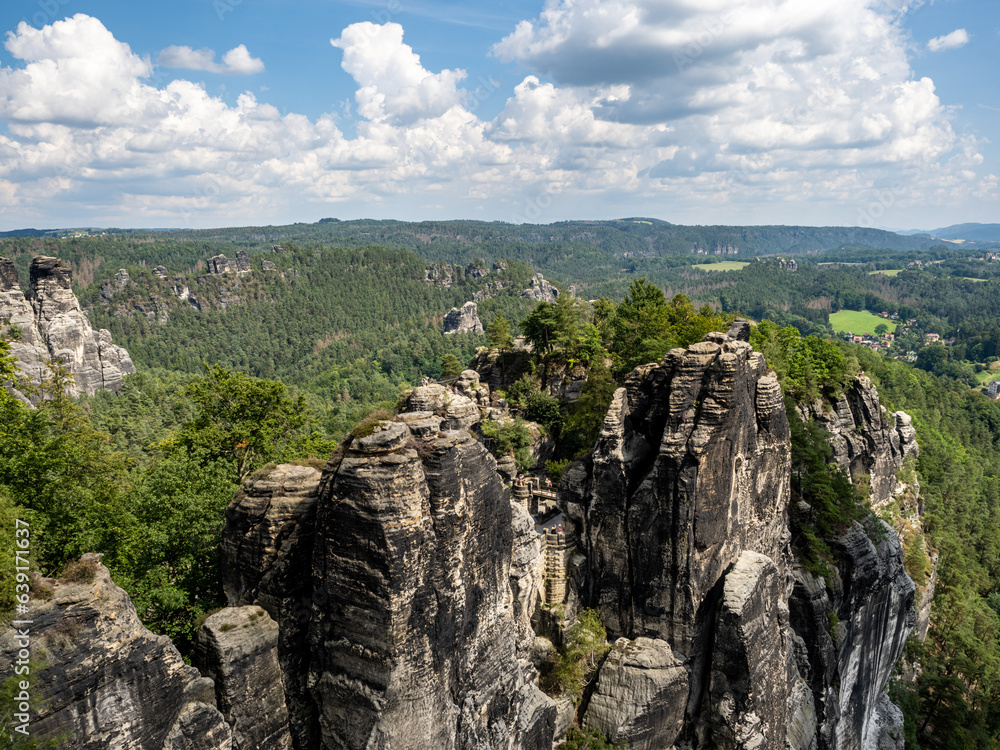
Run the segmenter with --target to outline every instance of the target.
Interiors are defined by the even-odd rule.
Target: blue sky
[[[519,222],[648,215],[679,223],[859,225],[924,229],[967,221],[1000,222],[1000,5],[992,0],[564,0],[464,4],[442,0],[357,0],[350,2],[255,0],[188,0],[143,4],[93,0],[15,0],[0,7],[0,166],[0,230],[31,226],[216,226],[364,217],[409,219],[476,218]]]

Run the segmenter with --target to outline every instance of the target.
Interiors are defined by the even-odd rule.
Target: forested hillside
[[[633,368],[727,326],[736,315],[776,321],[758,327],[754,342],[778,372],[790,404],[837,392],[859,368],[877,383],[885,406],[912,414],[921,451],[915,467],[925,507],[926,548],[909,538],[907,571],[926,576],[933,553],[940,556],[930,639],[911,645],[906,669],[918,671],[917,683],[899,682],[894,693],[906,713],[908,748],[995,747],[1000,726],[1000,405],[982,394],[976,375],[1000,359],[1000,266],[947,246],[877,249],[846,245],[843,235],[829,234],[832,250],[787,264],[767,257],[734,271],[694,267],[707,258],[691,251],[691,242],[728,242],[742,229],[687,235],[689,228],[633,220],[530,228],[464,223],[329,222],[291,227],[63,239],[24,237],[0,241],[0,254],[14,258],[23,278],[33,255],[52,254],[73,264],[75,289],[95,326],[108,328],[140,368],[119,393],[72,401],[63,396],[58,366],[45,386],[50,397],[34,410],[0,393],[0,523],[27,516],[40,533],[39,559],[46,573],[55,573],[83,551],[100,550],[116,581],[128,590],[146,623],[186,647],[201,616],[222,602],[215,567],[223,510],[242,479],[272,461],[323,462],[346,433],[377,407],[392,413],[400,393],[426,377],[457,373],[487,342],[497,349],[497,364],[520,374],[505,386],[514,422],[482,428],[499,457],[509,452],[526,469],[530,421],[555,442],[546,470],[554,480],[593,444],[614,391]],[[822,571],[827,537],[867,512],[850,486],[825,464],[822,439],[796,423],[790,410],[798,460],[815,480],[798,492],[829,501],[828,513],[801,529],[805,562]],[[832,333],[829,314],[843,309],[884,313],[890,332],[920,353],[912,364],[845,343]],[[791,228],[757,228],[738,241],[786,255],[827,240]],[[488,333],[444,335],[441,322],[448,310],[474,298]],[[556,372],[587,378],[576,400],[563,403],[542,388]],[[538,269],[564,290],[553,303],[520,296]],[[249,250],[248,272],[210,273],[209,258]],[[514,347],[515,335],[523,335],[533,351]],[[947,343],[927,344],[928,332],[938,333]],[[0,336],[11,341],[18,333],[5,324]]]

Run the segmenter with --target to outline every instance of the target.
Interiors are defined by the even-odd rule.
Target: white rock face
[[[631,750],[655,750],[672,745],[682,728],[689,689],[689,678],[681,660],[674,655],[669,645],[663,640],[641,637],[631,641],[625,638],[618,639],[601,670],[599,680],[585,716],[585,726],[598,729],[613,742],[627,741]]]
[[[5,323],[12,350],[25,377],[34,385],[39,385],[49,372],[45,361],[61,359],[68,367],[74,381],[68,391],[71,396],[83,394],[93,395],[99,390],[118,391],[123,375],[136,372],[127,350],[113,343],[109,331],[102,329],[95,332],[72,290],[71,271],[56,258],[38,257],[32,262],[28,295],[22,292],[13,262],[0,257],[0,321]]]
[[[478,307],[475,302],[469,301],[460,308],[453,308],[444,318],[444,334],[467,332],[482,334],[485,330],[478,316]]]

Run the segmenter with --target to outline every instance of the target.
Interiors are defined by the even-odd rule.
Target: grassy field
[[[994,370],[987,370],[976,374],[976,377],[981,385],[985,385],[994,380],[1000,379],[1000,371]]]
[[[749,262],[729,261],[722,261],[715,263],[696,264],[692,267],[706,271],[727,271],[740,270],[749,264]]]
[[[878,270],[870,272],[869,271],[869,275],[873,275],[880,274],[892,277],[900,273],[903,269],[887,269],[885,270]]]
[[[986,279],[972,277],[956,277],[961,279],[976,282],[984,282],[988,280]]]
[[[866,311],[842,310],[829,316],[830,322],[836,332],[848,332],[855,335],[868,334],[874,334],[876,326],[880,324],[885,324],[891,333],[896,328],[893,321],[882,318]]]

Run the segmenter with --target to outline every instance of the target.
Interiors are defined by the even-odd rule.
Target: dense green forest
[[[319,225],[70,239],[27,237],[0,240],[0,254],[14,258],[25,286],[31,257],[51,253],[72,263],[77,293],[95,325],[109,329],[140,367],[119,393],[72,400],[62,393],[66,373],[54,364],[45,401],[32,410],[0,390],[0,526],[25,517],[37,531],[39,561],[45,574],[56,574],[83,552],[99,550],[117,582],[128,590],[146,624],[186,648],[201,616],[220,604],[216,546],[226,506],[242,479],[273,460],[322,464],[349,429],[375,408],[393,409],[400,392],[426,376],[448,376],[469,363],[477,347],[489,343],[527,373],[506,392],[517,419],[505,433],[491,436],[495,452],[513,451],[524,464],[524,420],[540,423],[558,442],[548,473],[554,477],[592,445],[615,388],[636,364],[656,360],[672,347],[690,344],[742,314],[761,321],[752,339],[781,377],[794,436],[793,460],[806,477],[794,490],[819,511],[811,518],[793,518],[796,548],[807,566],[820,573],[829,562],[829,540],[854,519],[875,527],[854,489],[828,462],[823,434],[795,419],[795,402],[836,394],[859,368],[873,378],[887,407],[912,414],[921,450],[915,467],[926,508],[927,543],[907,538],[907,570],[919,577],[932,551],[940,556],[930,639],[908,647],[908,665],[920,664],[918,682],[899,681],[894,690],[906,717],[908,748],[995,748],[1000,724],[1000,405],[983,395],[974,375],[1000,355],[1000,265],[970,256],[969,250],[914,241],[890,250],[831,235],[825,253],[798,257],[797,269],[764,257],[740,270],[716,272],[692,267],[713,257],[691,252],[692,228],[630,220],[531,227],[475,223],[323,222]],[[828,315],[842,309],[892,313],[899,340],[920,351],[913,365],[845,343],[833,334]],[[578,401],[566,406],[538,389],[538,376],[560,366],[585,368],[589,376]],[[740,246],[789,254],[819,241],[813,234],[794,241],[795,228],[755,228]],[[487,335],[442,333],[443,314],[476,296]],[[538,269],[565,291],[572,285],[578,293],[539,303],[519,296]],[[248,250],[252,270],[243,274],[209,274],[208,258]],[[734,228],[699,228],[698,242],[729,242]],[[7,345],[0,339],[0,377],[14,375]],[[925,346],[924,334],[933,331],[956,342]],[[0,601],[11,602],[13,580],[3,576]],[[530,357],[513,346],[518,334],[533,346]],[[117,269],[127,269],[128,283],[115,284]]]

